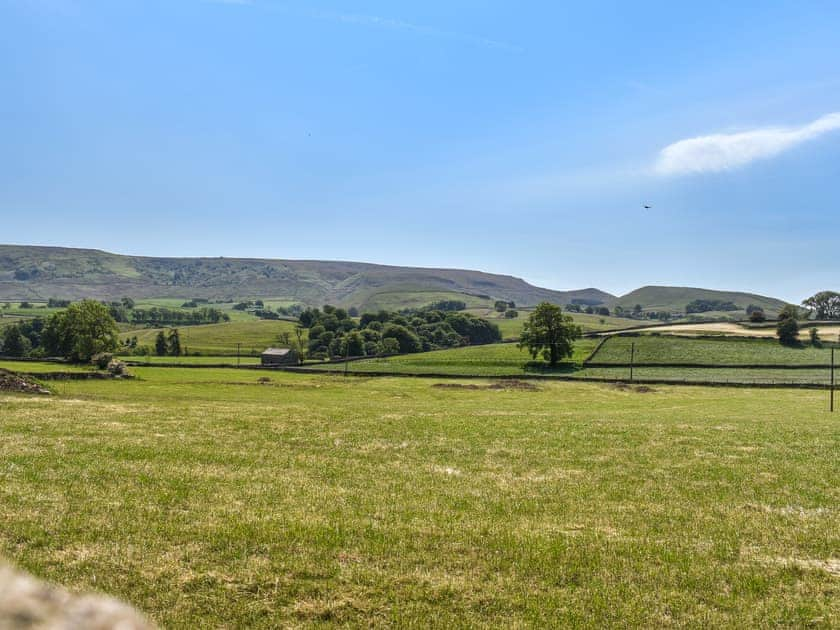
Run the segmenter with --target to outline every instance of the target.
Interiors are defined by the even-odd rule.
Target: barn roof
[[[291,350],[287,348],[268,348],[262,352],[262,355],[275,356],[284,356],[288,354]]]

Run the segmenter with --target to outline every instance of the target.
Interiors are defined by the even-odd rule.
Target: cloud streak
[[[667,146],[661,150],[654,169],[659,175],[685,175],[726,171],[747,165],[755,161],[774,157],[797,146],[836,130],[840,130],[840,112],[834,112],[821,117],[813,122],[798,127],[775,127],[725,134],[716,134],[685,139]]]
[[[238,6],[244,6],[285,13],[309,19],[374,28],[393,30],[399,30],[434,38],[461,42],[480,47],[498,50],[509,53],[522,53],[525,49],[506,42],[460,32],[441,29],[412,23],[397,19],[372,15],[341,13],[308,9],[299,9],[286,5],[277,4],[255,0],[201,0],[205,3]]]

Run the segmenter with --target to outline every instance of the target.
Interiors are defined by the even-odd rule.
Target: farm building
[[[296,365],[298,362],[298,354],[295,350],[287,348],[269,348],[261,353],[261,363],[263,366],[282,365]]]

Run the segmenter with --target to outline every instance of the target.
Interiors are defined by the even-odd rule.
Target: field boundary
[[[771,383],[727,381],[713,381],[637,378],[631,380],[624,378],[571,376],[539,374],[481,375],[433,373],[421,373],[411,374],[402,372],[346,370],[341,372],[302,367],[273,368],[280,371],[309,374],[317,374],[338,377],[346,376],[380,378],[424,378],[448,380],[533,380],[602,383],[623,383],[653,385],[664,385],[749,388],[778,389],[801,389],[824,390],[830,389],[829,384],[812,383],[775,382]]]
[[[601,362],[591,362],[583,364],[586,368],[681,368],[704,369],[741,369],[796,370],[800,369],[807,370],[823,369],[827,371],[830,370],[830,364],[730,364],[695,363],[641,362],[635,363],[623,362],[619,363]]]

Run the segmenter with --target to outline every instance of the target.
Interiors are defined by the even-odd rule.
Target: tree
[[[822,347],[822,343],[819,335],[819,331],[817,327],[813,327],[809,329],[809,335],[811,344],[815,347]]]
[[[526,321],[520,338],[519,349],[526,348],[534,359],[540,354],[553,367],[563,358],[571,356],[573,349],[573,341],[581,336],[581,327],[575,324],[571,316],[564,315],[560,307],[544,302],[537,306]]]
[[[494,309],[498,312],[502,313],[506,311],[508,307],[508,303],[507,301],[497,300],[494,304]]]
[[[797,320],[794,318],[787,317],[779,320],[777,327],[777,335],[780,342],[784,345],[796,345],[798,341],[799,328]]]
[[[155,352],[157,356],[165,356],[167,352],[167,343],[166,336],[162,330],[158,332],[156,337],[155,348]]]
[[[642,314],[643,308],[641,304],[636,304],[633,309],[633,314],[638,317]]]
[[[42,342],[46,353],[56,356],[62,356],[76,362],[89,362],[92,357],[97,354],[116,351],[119,345],[117,325],[109,311],[109,307],[94,300],[84,300],[71,304],[65,311],[52,315],[43,329]]]
[[[812,311],[818,320],[833,320],[840,319],[840,294],[832,291],[822,291],[803,301],[802,305]]]
[[[517,318],[519,314],[517,310],[511,309],[510,309],[506,311],[504,315],[506,319],[513,319]]]
[[[398,354],[400,351],[400,347],[399,342],[394,338],[390,337],[382,340],[380,346],[380,350],[381,354],[389,355],[392,354]]]
[[[344,348],[343,348],[345,356],[357,357],[362,356],[365,354],[364,340],[358,331],[353,331],[344,337],[345,341]]]
[[[16,325],[11,325],[4,332],[2,342],[2,355],[10,357],[22,357],[26,355],[31,348],[31,344],[27,338],[21,333],[20,327]]]
[[[169,333],[167,340],[167,350],[169,355],[177,357],[182,355],[179,332],[177,328],[173,328]]]
[[[419,338],[411,331],[407,327],[397,324],[388,324],[383,328],[382,335],[383,342],[388,339],[393,339],[397,341],[400,353],[412,353],[421,351],[422,347]]]
[[[779,313],[778,317],[778,321],[782,321],[788,319],[798,320],[800,314],[798,308],[792,304],[788,304],[783,307]]]

